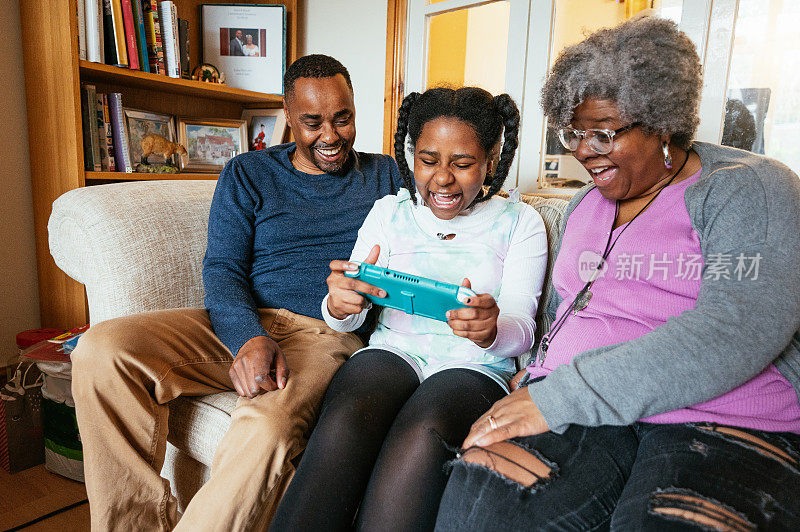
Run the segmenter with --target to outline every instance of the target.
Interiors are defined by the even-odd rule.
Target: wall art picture
[[[247,139],[246,122],[242,120],[214,119],[187,119],[178,120],[178,136],[180,144],[184,145],[187,151],[187,155],[182,162],[181,171],[207,172],[218,173],[230,159],[247,150]]]
[[[142,142],[145,137],[152,134],[159,135],[170,142],[176,142],[176,132],[172,116],[133,109],[123,108],[125,119],[131,161],[134,166],[142,162],[143,153]],[[167,159],[160,153],[153,152],[147,156],[147,163],[153,165],[163,165],[176,164],[177,155],[172,155]]]
[[[286,121],[284,112],[282,108],[275,109],[245,109],[241,117],[248,122],[248,144],[250,151],[261,150],[271,146],[281,144],[285,135],[286,129]]]

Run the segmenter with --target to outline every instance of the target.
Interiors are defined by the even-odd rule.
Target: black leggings
[[[498,384],[486,375],[467,369],[449,369],[435,374],[420,384],[417,375],[409,364],[396,355],[379,349],[369,349],[348,360],[335,375],[325,395],[320,416],[296,473],[276,513],[270,530],[347,530],[354,527],[366,530],[428,530],[433,528],[447,479],[443,465],[452,457],[435,434],[452,446],[460,446],[472,423],[505,393]]]

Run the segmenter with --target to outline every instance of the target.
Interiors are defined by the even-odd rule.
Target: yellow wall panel
[[[468,10],[459,10],[432,16],[429,22],[428,47],[428,67],[426,88],[443,85],[460,86],[464,84],[464,78],[466,59],[468,14]]]

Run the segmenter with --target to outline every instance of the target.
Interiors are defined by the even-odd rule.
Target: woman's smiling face
[[[600,155],[591,150],[586,141],[582,140],[572,155],[588,170],[598,189],[605,198],[615,200],[626,200],[640,197],[647,194],[669,173],[663,162],[664,158],[661,145],[662,140],[658,135],[644,133],[641,127],[634,127],[614,136],[612,149],[608,154]],[[604,129],[615,130],[630,125],[622,120],[616,103],[610,100],[590,98],[575,107],[571,124],[573,128],[581,130],[592,129]]]
[[[470,125],[453,117],[440,117],[426,123],[415,145],[414,158],[414,178],[417,190],[425,203],[438,218],[448,220],[453,218],[472,204],[480,191],[490,166],[490,159],[479,143],[479,139]]]

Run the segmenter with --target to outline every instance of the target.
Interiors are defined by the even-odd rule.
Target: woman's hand
[[[517,373],[509,382],[509,388],[511,391],[515,391],[523,377],[529,372],[524,368]]]
[[[461,446],[465,449],[475,446],[483,447],[515,437],[536,435],[550,430],[542,415],[531,397],[527,388],[523,388],[513,392],[496,403],[472,425],[470,432]]]
[[[345,271],[358,271],[358,265],[348,261],[334,260],[330,264],[331,273],[326,280],[328,285],[329,291],[327,302],[328,311],[333,318],[341,320],[352,314],[358,314],[367,306],[368,300],[358,292],[374,295],[380,297],[385,297],[385,291],[362,281],[344,275]],[[364,263],[375,264],[379,256],[380,246],[374,245]]]
[[[495,300],[490,294],[479,294],[466,300],[467,307],[448,311],[447,315],[448,319],[447,323],[452,329],[455,335],[467,338],[482,348],[488,348],[494,343],[497,333],[497,319],[499,315],[499,309]],[[465,278],[460,285],[471,289],[470,281]]]

